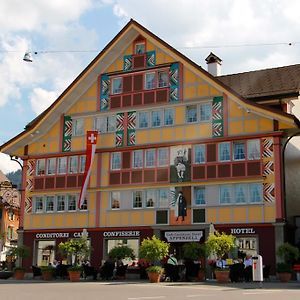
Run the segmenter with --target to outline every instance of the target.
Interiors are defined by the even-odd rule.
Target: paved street
[[[259,288],[258,284],[253,283],[247,284],[232,284],[222,285],[214,283],[169,283],[151,284],[147,282],[88,282],[72,283],[67,281],[61,282],[50,282],[34,281],[29,280],[20,282],[9,280],[7,281],[0,281],[0,299],[3,300],[33,300],[37,299],[50,300],[59,299],[68,300],[90,300],[94,299],[113,300],[152,300],[160,299],[165,300],[200,299],[221,300],[239,300],[243,299],[250,300],[255,299],[290,300],[300,299],[300,283],[295,282],[286,284],[269,282],[264,284],[262,288]]]

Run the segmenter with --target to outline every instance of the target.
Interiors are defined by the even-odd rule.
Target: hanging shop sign
[[[231,228],[231,234],[235,235],[250,234],[254,234],[257,232],[253,229],[255,228]]]
[[[103,232],[103,237],[106,238],[111,237],[115,238],[124,237],[139,237],[140,235],[140,231],[107,231]]]
[[[165,232],[165,236],[168,242],[199,242],[203,235],[203,231],[168,231],[170,232]]]

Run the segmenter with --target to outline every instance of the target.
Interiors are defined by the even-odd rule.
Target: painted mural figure
[[[177,151],[177,155],[174,160],[174,164],[176,168],[177,172],[178,181],[183,181],[185,172],[186,172],[186,168],[185,164],[187,161],[187,156],[186,149],[183,150],[181,149]]]
[[[178,194],[175,205],[175,212],[176,220],[177,222],[180,216],[182,217],[182,221],[184,221],[184,219],[187,214],[186,201],[185,197],[184,197],[182,192],[180,191]]]

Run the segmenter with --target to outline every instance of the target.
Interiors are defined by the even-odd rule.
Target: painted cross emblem
[[[87,139],[88,144],[96,144],[97,142],[97,132],[91,131],[93,132],[88,132]]]

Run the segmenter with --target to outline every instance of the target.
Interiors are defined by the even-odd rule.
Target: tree
[[[123,246],[117,246],[111,249],[108,254],[112,259],[124,259],[129,258],[133,259],[135,258],[134,251],[133,249],[125,245],[121,245]]]

